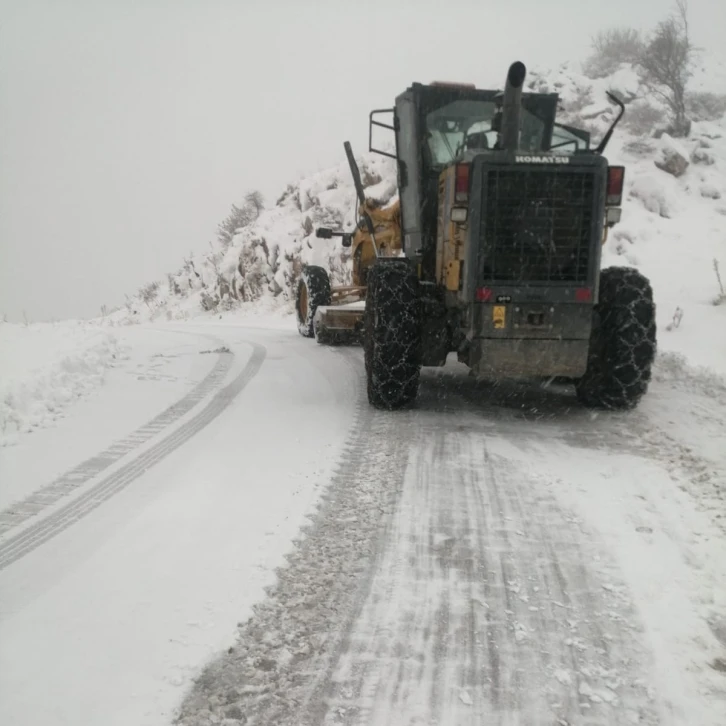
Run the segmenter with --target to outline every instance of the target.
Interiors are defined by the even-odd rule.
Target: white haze
[[[501,86],[508,64],[515,59],[540,67],[584,59],[592,34],[605,27],[620,24],[649,29],[673,8],[665,0],[614,0],[596,5],[579,0],[496,2],[490,0],[402,1],[190,0],[0,1],[0,315],[36,320],[96,315],[102,305],[115,306],[140,285],[178,267],[184,254],[210,244],[217,224],[246,191],[258,187],[272,204],[286,182],[341,161],[345,138],[362,151],[367,144],[368,110],[387,106],[411,81],[458,80]],[[690,0],[693,39],[708,50],[719,50],[726,21],[726,3]]]

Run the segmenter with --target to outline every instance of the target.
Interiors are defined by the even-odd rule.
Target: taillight
[[[607,206],[621,206],[624,180],[624,167],[620,166],[613,166],[608,167],[607,190]]]
[[[579,288],[575,290],[575,301],[581,303],[586,302],[590,302],[592,299],[592,290],[589,288]]]
[[[455,174],[455,202],[468,202],[469,186],[469,164],[457,164]]]

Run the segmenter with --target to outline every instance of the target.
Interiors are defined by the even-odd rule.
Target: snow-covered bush
[[[588,77],[595,79],[604,78],[614,73],[624,63],[637,63],[642,55],[645,44],[640,32],[632,28],[624,27],[618,27],[601,31],[593,38],[591,46],[591,54],[583,65],[583,70]]]
[[[699,92],[690,92],[686,94],[686,108],[691,119],[695,121],[711,121],[721,119],[726,113],[726,94],[721,94],[704,91]]]
[[[264,208],[264,198],[260,191],[252,191],[246,195],[243,205],[239,207],[233,204],[229,215],[219,225],[217,231],[217,238],[222,248],[226,250],[236,233],[253,223],[257,219]]]
[[[689,136],[692,121],[687,104],[687,86],[692,74],[696,50],[690,39],[686,0],[676,0],[676,12],[658,23],[649,35],[643,37],[637,30],[625,27],[608,29],[597,34],[592,42],[592,53],[583,66],[585,74],[592,79],[600,79],[614,74],[626,63],[636,69],[643,86],[647,88],[649,97],[662,103],[667,111],[668,119],[667,132],[676,137]],[[713,99],[706,102],[712,106]]]
[[[631,104],[628,108],[628,110],[623,120],[623,126],[629,130],[633,134],[641,136],[647,136],[652,134],[654,130],[664,126],[667,117],[662,108],[654,105],[647,101],[642,101]]]

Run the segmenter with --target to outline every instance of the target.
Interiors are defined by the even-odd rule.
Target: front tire
[[[315,337],[314,324],[314,317],[318,307],[330,305],[331,301],[331,288],[328,273],[320,266],[307,266],[303,270],[299,279],[296,294],[296,307],[298,330],[302,336],[311,338]]]
[[[589,358],[585,375],[575,383],[579,400],[586,406],[594,408],[617,409],[633,409],[646,392],[651,378],[651,370],[656,350],[656,334],[655,307],[651,285],[645,277],[633,268],[614,267],[602,270],[600,281],[600,297],[595,309],[595,319],[590,341]]]
[[[418,278],[409,263],[404,261],[376,262],[368,271],[364,332],[364,348],[368,398],[370,404],[379,409],[391,410],[398,409],[412,402],[417,396],[422,358],[421,307]]]

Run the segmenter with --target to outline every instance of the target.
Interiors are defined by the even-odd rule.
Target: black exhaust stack
[[[518,150],[522,115],[521,110],[521,102],[522,90],[526,74],[526,66],[521,62],[517,61],[510,66],[502,99],[502,108],[499,135],[499,148],[512,151]]]

